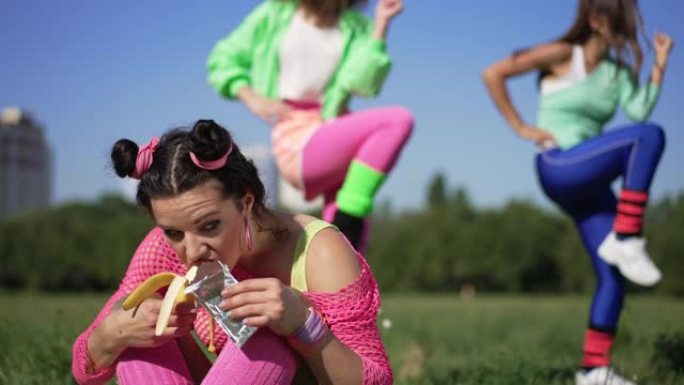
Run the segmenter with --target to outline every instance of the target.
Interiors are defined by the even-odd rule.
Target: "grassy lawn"
[[[579,360],[589,297],[535,296],[480,296],[470,301],[461,301],[457,295],[402,295],[385,295],[380,320],[383,325],[383,334],[398,384],[572,384],[574,371]],[[1,293],[0,298],[0,384],[73,384],[70,373],[71,345],[75,338],[90,322],[106,298],[101,295],[54,295]],[[627,300],[614,352],[614,364],[620,371],[640,384],[684,385],[684,299],[635,296]]]
[[[457,296],[443,295],[428,296],[424,295],[406,296],[385,296],[380,322],[385,318],[390,319],[392,327],[384,330],[384,337],[398,384],[574,384],[574,372],[579,361],[588,309],[589,298],[552,296],[536,297],[524,296],[496,297],[486,296],[470,301],[460,301]],[[613,363],[620,371],[640,384],[684,384],[684,301],[680,299],[649,297],[632,297],[627,300],[614,351]]]

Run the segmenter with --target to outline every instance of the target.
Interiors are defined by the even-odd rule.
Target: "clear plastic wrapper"
[[[235,344],[240,347],[256,332],[258,328],[245,325],[230,318],[230,313],[219,308],[219,305],[222,300],[221,292],[225,287],[229,287],[238,283],[225,264],[218,262],[214,263],[206,263],[199,266],[197,277],[185,290],[186,294],[191,294],[195,296],[199,304],[205,308],[226,333]]]

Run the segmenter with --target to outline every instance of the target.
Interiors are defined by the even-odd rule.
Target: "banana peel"
[[[122,310],[128,310],[137,307],[146,299],[153,295],[162,288],[169,286],[177,274],[170,272],[163,272],[151,276],[142,283],[128,296],[122,304]]]

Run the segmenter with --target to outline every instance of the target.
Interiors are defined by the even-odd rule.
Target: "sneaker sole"
[[[656,278],[655,280],[649,281],[639,280],[629,276],[629,274],[625,274],[625,270],[619,265],[617,265],[617,267],[621,274],[626,278],[632,282],[638,285],[646,287],[651,287],[656,285],[661,279],[661,277]]]

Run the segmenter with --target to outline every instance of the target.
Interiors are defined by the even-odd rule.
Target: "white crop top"
[[[541,80],[540,89],[541,94],[548,94],[570,87],[583,80],[587,77],[587,73],[585,64],[583,47],[580,45],[574,45],[573,50],[570,68],[567,74],[560,77],[551,78],[547,77]]]
[[[282,41],[279,52],[280,68],[278,88],[281,98],[299,101],[321,102],[327,85],[334,74],[342,55],[343,48],[343,37],[338,27],[322,28],[306,21],[300,12],[296,12]]]

